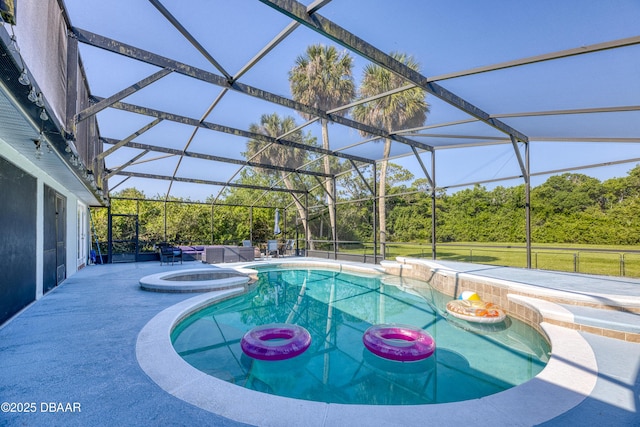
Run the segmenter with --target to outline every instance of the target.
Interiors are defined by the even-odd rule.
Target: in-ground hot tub
[[[193,269],[164,272],[146,276],[139,280],[141,288],[148,291],[163,292],[207,292],[236,287],[245,286],[252,280],[251,276],[257,274],[254,270],[248,269],[216,268],[203,268],[201,269]]]

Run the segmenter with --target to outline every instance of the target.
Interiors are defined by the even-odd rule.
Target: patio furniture
[[[214,245],[202,247],[202,254],[200,260],[205,263],[212,264],[238,262],[242,262],[253,261],[256,257],[256,249],[252,246],[248,247],[240,246]]]
[[[191,246],[179,246],[182,252],[182,258],[187,261],[201,260],[201,254],[203,250],[202,248],[202,251],[198,251],[195,247]]]
[[[249,261],[253,261],[255,258],[255,249],[253,246],[247,247],[242,246],[238,248],[239,261],[244,262]]]
[[[270,257],[272,253],[275,253],[275,256],[278,257],[279,253],[278,241],[276,240],[268,240],[267,244],[267,248],[266,255]]]
[[[213,264],[225,262],[224,261],[225,248],[221,246],[212,246],[210,247],[205,247],[205,262],[209,264]]]
[[[295,240],[293,239],[288,239],[285,244],[284,250],[285,254],[292,255],[294,250],[295,242]]]
[[[237,247],[225,246],[224,248],[223,257],[223,261],[221,262],[227,263],[231,262],[231,263],[240,261],[239,250],[243,247]]]
[[[183,257],[182,256],[182,251],[179,247],[175,247],[168,245],[161,245],[159,249],[160,260],[161,264],[164,262],[168,264],[170,259],[172,266],[178,257],[180,260],[180,264],[182,264]]]
[[[243,248],[240,251],[240,261],[252,261],[262,256],[261,252],[259,247],[253,245],[251,240],[243,240],[242,244]],[[248,248],[251,248],[252,254],[250,253]]]

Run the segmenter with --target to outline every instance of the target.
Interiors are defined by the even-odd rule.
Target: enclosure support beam
[[[307,191],[305,194],[305,220],[303,223],[305,227],[305,255],[308,256],[309,251],[311,248],[310,244],[311,244],[309,236],[310,236],[309,231],[310,233],[309,224],[309,203],[308,199],[309,195]]]
[[[442,80],[455,78],[514,67],[562,58],[595,52],[640,44],[640,35],[627,38],[621,39],[590,45],[582,46],[565,50],[504,62],[486,66],[479,67],[463,71],[440,75],[431,77],[430,79],[437,80]]]
[[[432,169],[432,177],[431,198],[432,216],[431,214],[432,226],[431,234],[432,250],[432,259],[435,260],[437,256],[437,247],[436,240],[437,236],[436,223],[437,223],[436,208],[437,197],[436,190],[436,165],[435,152],[431,153]]]
[[[526,169],[525,194],[525,217],[526,239],[526,246],[527,268],[532,269],[532,261],[531,223],[531,211],[530,194],[531,190],[530,177],[530,143],[525,143],[525,161]]]
[[[104,179],[107,180],[121,171],[135,162],[139,159],[146,155],[150,151],[148,150],[144,150],[139,154],[119,167],[113,170],[107,174],[105,175]]]
[[[332,196],[333,202],[331,208],[333,211],[333,217],[337,219],[337,191],[336,180],[335,175],[332,179],[332,192],[333,192]],[[338,249],[337,244],[338,240],[337,233],[337,221],[334,221],[332,225],[333,246],[334,256],[334,260],[338,260]]]
[[[265,56],[287,37],[299,26],[299,23],[292,21],[286,27],[246,64],[233,76],[233,81],[237,80],[256,64]]]
[[[199,127],[215,131],[229,134],[237,136],[285,146],[332,156],[356,161],[369,164],[373,162],[372,160],[365,158],[304,144],[289,140],[270,137],[259,133],[254,133],[226,126],[203,121],[154,109],[121,102],[116,102],[111,107],[130,112],[149,116],[191,126]],[[98,97],[91,97],[98,100],[103,99]]]
[[[307,15],[307,7],[294,0],[259,0],[264,3],[326,37],[382,67],[395,73],[420,87],[429,93],[506,134],[513,135],[519,140],[524,142],[528,141],[528,137],[499,120],[493,118],[487,113],[434,82],[430,82],[428,78],[395,59],[331,21],[316,13],[312,16]]]
[[[351,161],[353,168],[358,174],[362,180],[364,184],[372,195],[374,194],[374,190],[371,187],[368,182],[355,163],[356,162]]]
[[[337,201],[336,188],[336,179],[334,175],[331,179],[333,187],[330,193],[327,189],[323,182],[316,176],[313,177],[318,181],[320,187],[324,192],[329,199],[333,202],[329,204],[329,209],[333,210],[333,217],[336,218],[336,205]],[[335,221],[331,224],[334,259],[337,259],[337,226]],[[331,210],[329,215],[331,216]]]
[[[290,193],[291,197],[301,206],[304,206],[304,203],[297,197],[295,193]]]
[[[336,200],[334,197],[334,194],[333,194],[328,191],[327,190],[323,182],[316,176],[314,176],[314,177],[319,184],[319,187],[323,190],[327,197],[331,199],[335,204]]]
[[[249,213],[250,227],[250,235],[249,237],[252,245],[253,243],[253,208],[251,205]]]
[[[163,69],[150,76],[126,88],[107,98],[105,98],[78,113],[76,117],[76,124],[88,118],[109,107],[114,103],[121,100],[167,75],[171,73],[172,71],[168,69]]]
[[[124,144],[128,147],[148,151],[160,152],[176,156],[180,156],[213,161],[240,165],[272,170],[283,171],[290,173],[297,173],[305,175],[313,175],[321,177],[330,177],[333,175],[322,172],[298,170],[291,168],[280,166],[229,158],[213,155],[192,152],[153,145],[139,143],[131,141]],[[101,137],[100,140],[107,144],[118,144],[117,140],[110,138]]]
[[[434,188],[434,183],[425,166],[416,148],[412,147],[413,152],[421,167],[424,174],[427,179],[430,186]],[[434,152],[432,152],[433,156]]]
[[[152,4],[195,48],[219,71],[223,74],[228,81],[232,80],[231,76],[213,57],[181,23],[178,19],[173,16],[158,0],[149,0]]]
[[[166,242],[167,242],[167,202],[165,199],[163,204],[164,210],[164,237],[163,241]]]
[[[525,185],[525,227],[526,249],[526,258],[527,268],[531,268],[531,239],[530,216],[530,172],[529,149],[529,143],[525,141],[525,157],[524,162],[518,145],[518,142],[515,137],[511,134],[511,141],[521,170]]]
[[[432,210],[431,217],[431,241],[432,259],[436,260],[436,196],[435,173],[435,169],[436,165],[435,160],[435,151],[431,152],[431,175],[430,175],[419,154],[416,148],[412,147],[413,152],[421,167],[428,181],[430,188],[431,206]]]
[[[164,120],[162,118],[158,118],[150,123],[146,125],[137,131],[120,141],[110,148],[100,153],[96,156],[97,160],[101,160],[123,146],[127,144],[132,141],[135,137],[139,136],[145,132],[152,128]]]
[[[377,176],[377,167],[375,163],[372,165],[373,169],[373,209],[372,213],[373,221],[373,228],[372,226],[373,234],[374,264],[377,263],[378,255],[378,239],[377,235],[378,229],[377,225],[378,221],[377,215],[378,209],[378,198],[377,191],[378,187]]]
[[[284,231],[284,235],[285,239],[288,239],[287,230],[287,224],[288,226],[287,219],[287,207],[283,208],[283,219],[284,225],[283,229]]]
[[[307,200],[308,192],[305,192],[305,200],[301,201],[299,197],[293,192],[289,194],[294,200],[294,204],[296,205],[296,219],[300,213],[300,209],[305,211],[300,215],[300,219],[302,222],[306,234],[308,219],[307,204]],[[298,220],[296,220],[296,226],[295,224],[296,234],[296,255],[299,255],[298,229]]]
[[[113,263],[113,259],[112,256],[113,250],[112,248],[113,244],[112,221],[111,209],[111,205],[110,204],[107,208],[107,214],[108,218],[107,223],[107,245],[108,249],[107,250],[108,262],[109,264]]]
[[[305,193],[307,190],[301,190],[253,185],[229,183],[218,181],[173,177],[165,175],[121,171],[116,174],[119,176],[136,177],[141,178],[163,180],[193,183],[220,186],[226,185],[230,187],[240,188],[244,188],[267,191],[283,192],[290,193],[294,192],[301,193]]]
[[[114,186],[110,186],[109,191],[109,193],[111,193],[121,185],[125,183],[126,181],[130,179],[130,177],[127,177],[120,182]]]
[[[211,243],[213,246],[213,233],[215,229],[213,225],[213,215],[215,207],[215,206],[212,202],[211,204]],[[167,203],[166,198],[164,202]]]
[[[588,169],[621,164],[640,162],[640,158],[632,158],[630,159],[585,165],[574,167],[551,170],[529,173],[530,176],[540,176],[551,175],[573,171],[582,171]],[[441,189],[447,189],[467,187],[477,184],[485,184],[505,181],[514,180],[522,178],[522,175],[518,175],[514,176],[509,176],[498,178],[456,184],[443,187]]]
[[[149,0],[180,32],[204,57],[226,77],[229,82],[235,81],[284,39],[296,28],[301,24],[294,21],[291,23],[255,57],[234,76],[232,76],[228,73],[178,20],[157,0]],[[317,0],[308,6],[307,13],[313,14],[332,0]]]
[[[198,79],[221,87],[229,89],[314,116],[383,138],[387,138],[426,150],[431,151],[433,147],[407,138],[400,135],[391,134],[385,130],[361,123],[336,114],[330,114],[324,111],[272,93],[234,81],[230,83],[226,78],[209,72],[117,41],[75,27],[71,29],[80,42],[160,67],[170,69],[174,72]]]
[[[308,6],[307,7],[307,12],[310,16],[311,15],[330,2],[332,0],[315,0]]]
[[[376,191],[377,187],[376,180],[376,163],[372,164],[373,169],[374,183],[373,188],[371,187],[366,179],[355,163],[356,162],[351,161],[354,170],[356,171],[371,194],[373,199],[373,226],[374,248],[374,263],[378,262],[377,261],[377,238],[376,240],[377,232],[376,226],[377,222],[377,202],[377,195]],[[335,189],[335,182],[334,187]],[[337,218],[337,211],[336,216]]]
[[[521,155],[520,150],[518,146],[518,142],[514,136],[510,135],[511,142],[514,149],[515,154],[517,158],[520,169],[526,182],[528,181],[528,172]]]

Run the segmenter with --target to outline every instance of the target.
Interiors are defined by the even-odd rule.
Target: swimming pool
[[[172,330],[171,338],[175,349],[189,364],[210,375],[249,389],[282,396],[322,402],[377,405],[399,405],[441,403],[473,399],[496,393],[527,381],[539,373],[548,361],[549,345],[543,337],[526,324],[510,319],[499,325],[484,327],[447,317],[444,308],[450,298],[436,292],[422,282],[391,276],[305,268],[290,269],[270,268],[259,271],[257,284],[244,295],[212,305],[187,317]],[[436,352],[424,361],[405,363],[384,360],[370,353],[362,344],[362,335],[369,326],[380,323],[396,323],[413,325],[427,330],[436,341]],[[239,346],[243,334],[255,326],[268,323],[291,323],[303,326],[312,334],[311,346],[305,353],[292,359],[274,362],[255,360],[245,355]]]

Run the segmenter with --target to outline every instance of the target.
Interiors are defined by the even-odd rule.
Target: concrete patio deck
[[[166,266],[150,263],[99,265],[86,267],[0,328],[0,426],[129,426],[168,425],[183,426],[202,425],[231,426],[246,425],[177,398],[156,384],[139,365],[136,355],[136,343],[143,328],[160,312],[190,298],[194,294],[145,292],[138,287],[140,277],[160,272],[204,267],[200,262],[187,262],[182,265]],[[581,335],[592,350],[598,368],[587,370],[577,364],[574,368],[593,378],[595,385],[578,405],[542,423],[517,418],[516,410],[529,402],[506,402],[501,412],[514,415],[514,425],[579,426],[625,426],[640,425],[640,344],[583,332],[573,332]],[[446,267],[488,275],[505,280],[518,280],[533,285],[576,292],[595,292],[616,298],[622,296],[640,300],[640,280],[608,278],[454,263],[448,263]],[[594,312],[568,306],[576,315],[633,329],[640,325],[640,314],[600,311]],[[478,400],[455,406],[465,421],[470,415],[464,411],[465,405],[474,410],[475,426],[496,425],[496,419],[484,418]],[[364,425],[366,420],[351,417],[356,411],[346,411],[342,419],[330,418],[318,419],[316,425]],[[439,425],[459,425],[460,419],[433,416],[428,422]],[[410,425],[406,419],[388,423],[381,419],[379,425]],[[254,406],[252,400],[233,403],[238,408]],[[276,425],[265,416],[264,422],[251,422],[258,425]],[[425,418],[417,418],[415,424],[425,424]],[[431,408],[434,414],[447,412]],[[4,411],[13,408],[22,412]]]

